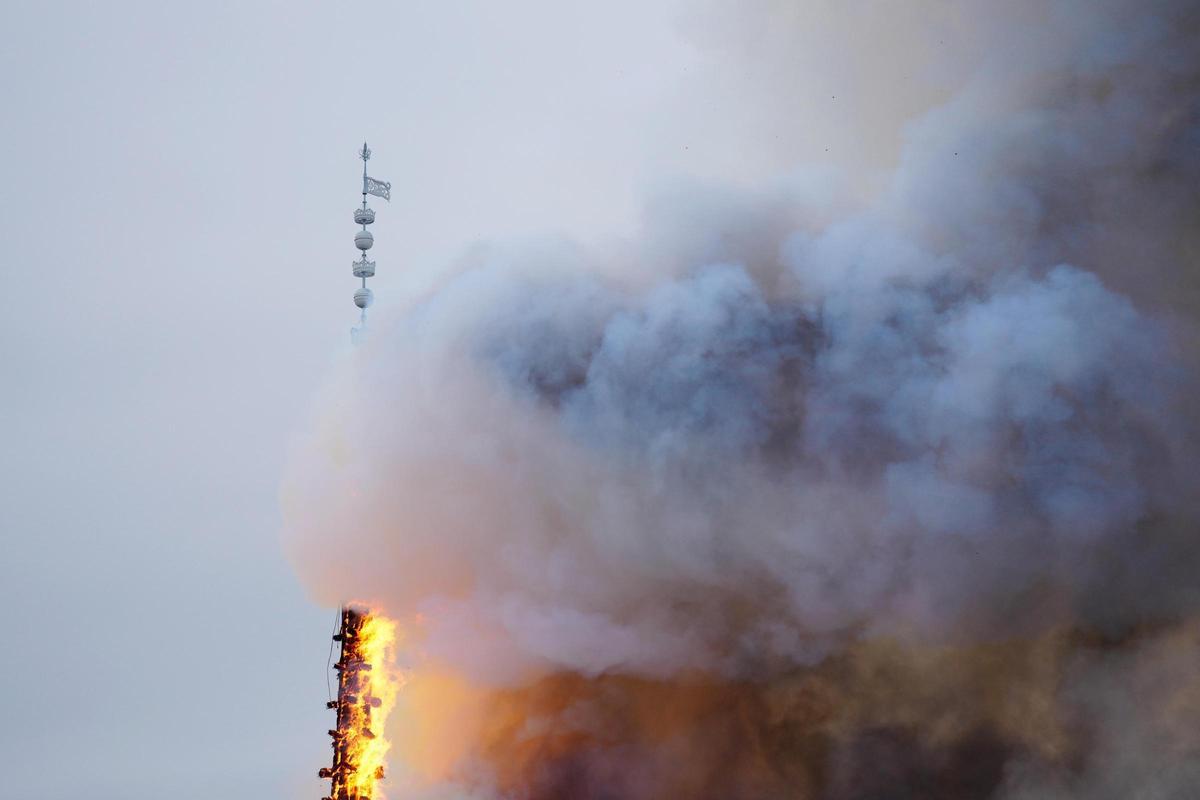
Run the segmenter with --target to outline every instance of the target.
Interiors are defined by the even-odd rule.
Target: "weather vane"
[[[367,279],[375,274],[375,262],[367,260],[366,253],[373,245],[374,238],[367,226],[375,222],[375,212],[367,206],[367,195],[374,195],[390,202],[390,182],[381,181],[367,175],[367,162],[371,156],[371,152],[365,140],[359,155],[363,162],[362,206],[354,211],[354,221],[363,227],[355,236],[355,245],[361,252],[361,258],[352,264],[353,275],[361,280],[361,287],[354,292],[354,303],[361,311],[360,326],[351,330],[352,341],[358,343],[366,334],[366,310],[373,302],[373,293],[367,286]]]

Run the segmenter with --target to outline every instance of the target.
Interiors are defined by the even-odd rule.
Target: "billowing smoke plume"
[[[412,624],[411,740],[399,748],[430,796],[607,798],[1182,797],[1200,781],[1200,579],[1195,336],[1200,284],[1200,10],[1194,2],[1055,2],[904,4],[908,20],[885,45],[921,53],[896,65],[947,75],[894,122],[894,142],[872,130],[861,150],[872,172],[799,165],[756,188],[675,187],[652,203],[640,240],[595,252],[560,244],[478,251],[361,347],[330,390],[326,412],[297,459],[285,491],[289,547],[303,577],[323,601],[369,597]],[[749,97],[789,111],[787,69],[808,64],[814,19],[853,37],[845,13],[762,5],[696,35],[757,82]],[[953,42],[939,61],[938,36]]]

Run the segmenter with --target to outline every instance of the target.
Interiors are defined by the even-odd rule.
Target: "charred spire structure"
[[[337,717],[336,727],[328,731],[332,739],[333,755],[332,765],[319,771],[319,777],[331,779],[331,793],[325,800],[371,800],[370,791],[375,781],[384,777],[383,764],[365,764],[366,744],[378,736],[373,727],[373,712],[383,706],[383,700],[372,692],[371,672],[373,667],[366,645],[369,635],[368,622],[372,619],[367,612],[347,606],[342,608],[340,629],[333,639],[341,645],[339,660],[333,665],[339,676],[337,699],[328,702],[327,707],[336,711]],[[370,774],[363,774],[365,768]]]

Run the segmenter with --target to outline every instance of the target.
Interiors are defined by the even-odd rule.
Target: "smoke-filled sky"
[[[6,781],[15,797],[78,798],[321,796],[315,770],[327,760],[324,661],[332,604],[351,595],[381,603],[409,630],[411,683],[398,715],[395,797],[636,798],[1179,797],[1200,778],[1194,385],[1200,120],[1197,4],[1177,2],[762,2],[355,6],[12,5],[2,34],[3,358],[8,446],[0,463],[0,590],[14,622],[0,651]],[[378,209],[373,337],[349,352],[355,148],[366,136],[394,200]]]

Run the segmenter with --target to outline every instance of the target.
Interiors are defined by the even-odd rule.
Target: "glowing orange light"
[[[332,780],[331,800],[383,800],[377,784],[385,775],[386,759],[390,746],[386,733],[386,720],[396,702],[400,679],[393,666],[398,626],[392,621],[374,612],[362,611],[348,607],[343,609],[341,629],[335,639],[342,642],[341,656],[335,666],[339,674],[338,699],[328,705],[337,710],[337,727],[330,731],[334,753],[333,766],[321,770],[319,775]]]

